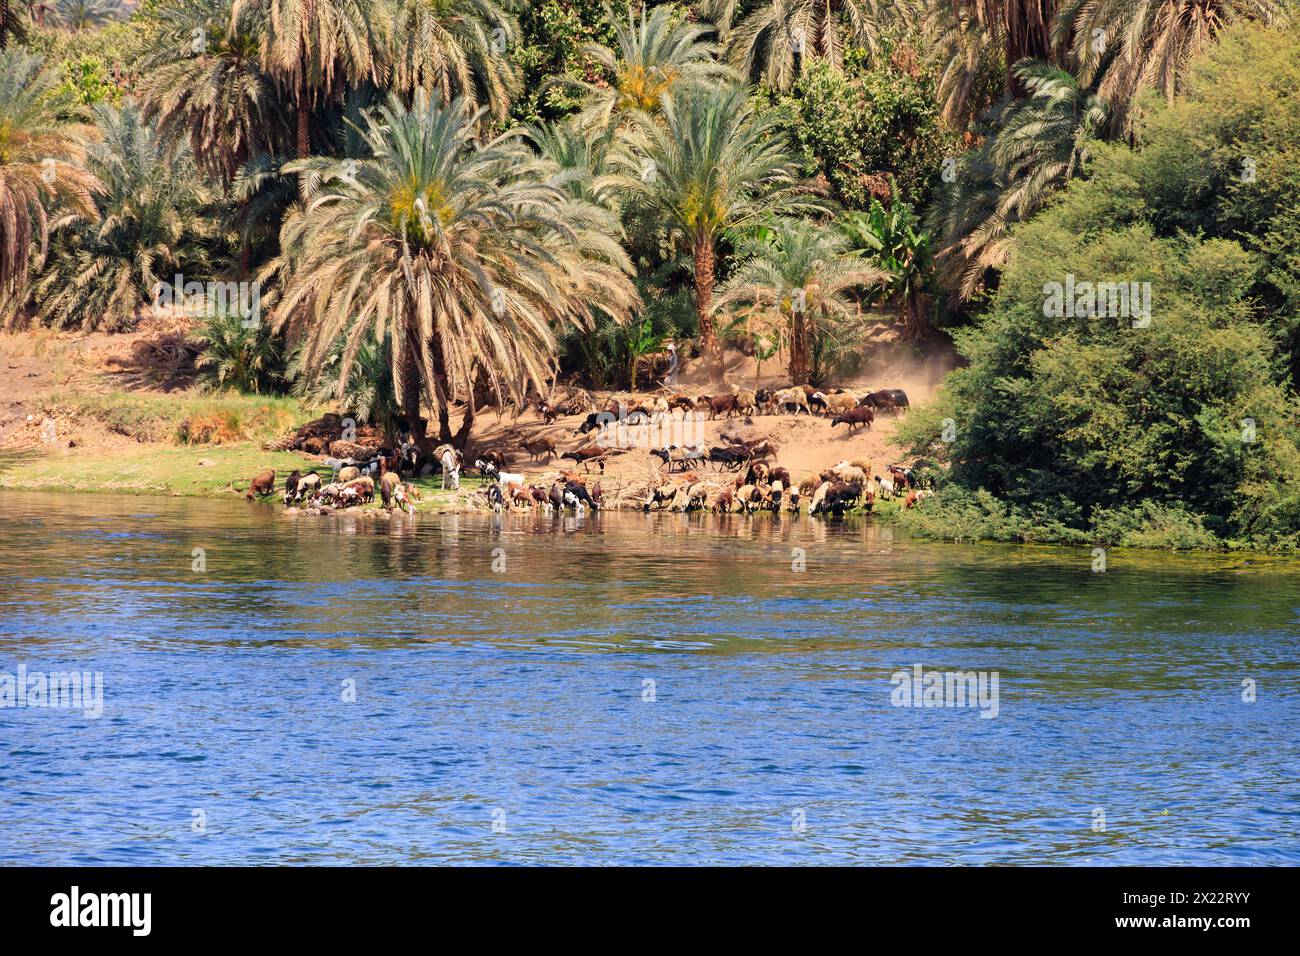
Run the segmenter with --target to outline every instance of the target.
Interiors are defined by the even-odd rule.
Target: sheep
[[[757,404],[756,393],[752,390],[742,389],[732,384],[730,387],[736,399],[736,406],[739,412],[746,415],[752,414],[756,410]]]
[[[847,482],[838,479],[818,489],[817,497],[809,514],[830,512],[838,516],[854,503],[862,498],[864,487],[860,481]]]
[[[798,495],[802,498],[808,498],[812,496],[821,483],[820,477],[816,475],[810,475],[803,478],[798,485]]]
[[[824,501],[831,488],[831,482],[827,481],[821,481],[815,491],[810,502],[809,513],[814,514],[820,513]]]
[[[860,468],[845,463],[841,463],[832,469],[836,477],[844,481],[849,482],[857,481],[863,483],[867,480],[868,474]]]
[[[355,492],[363,503],[373,501],[375,494],[375,480],[369,476],[361,476],[343,485],[343,493]]]
[[[784,493],[784,484],[779,480],[774,480],[769,487],[766,502],[767,506],[774,512],[779,512]]]
[[[851,409],[857,407],[857,400],[853,395],[846,393],[839,393],[826,396],[827,410],[834,414],[842,414],[847,412]]]
[[[794,414],[798,414],[799,408],[811,416],[812,412],[809,407],[808,398],[803,389],[796,387],[780,390],[774,393],[772,401],[777,408],[783,409],[789,406],[794,406]]]
[[[764,461],[755,461],[750,463],[749,467],[742,476],[738,477],[736,483],[737,487],[746,484],[757,484],[765,482],[769,479],[770,466]]]
[[[251,502],[255,496],[264,496],[274,494],[275,486],[275,469],[270,469],[259,473],[253,478],[245,494],[246,500]]]
[[[746,484],[737,489],[734,495],[734,499],[747,514],[752,513],[762,499],[763,493],[758,486],[751,484]]]
[[[340,484],[345,485],[359,478],[361,474],[360,469],[353,465],[341,467],[334,478]]]

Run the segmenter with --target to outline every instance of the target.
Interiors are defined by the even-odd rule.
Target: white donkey
[[[441,463],[442,469],[442,490],[458,490],[460,477],[460,460],[454,448],[446,443],[435,449],[435,455]]]

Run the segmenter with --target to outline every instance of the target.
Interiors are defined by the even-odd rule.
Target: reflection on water
[[[1300,562],[1281,558],[1110,554],[1106,574],[1093,574],[1088,550],[932,545],[901,539],[888,526],[793,519],[620,514],[581,519],[453,516],[378,521],[279,518],[271,507],[189,500],[5,494],[0,556],[0,671],[102,671],[104,717],[46,708],[0,708],[0,861],[39,864],[312,862],[933,863],[1295,863],[1300,856],[1300,800],[1295,773],[1300,726]],[[929,668],[999,673],[999,716],[983,720],[975,709],[891,707],[891,675],[919,663]],[[1242,701],[1244,680],[1255,681],[1257,701]]]

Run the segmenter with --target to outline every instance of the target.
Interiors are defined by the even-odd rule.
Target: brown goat
[[[253,479],[245,494],[246,500],[251,501],[257,496],[273,495],[275,487],[275,477],[276,473],[273,468],[259,473]]]

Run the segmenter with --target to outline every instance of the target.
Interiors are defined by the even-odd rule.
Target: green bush
[[[888,175],[895,177],[904,197],[920,206],[926,203],[939,178],[944,157],[960,152],[959,136],[942,124],[932,76],[917,69],[899,70],[887,58],[873,65],[859,52],[851,51],[841,72],[820,61],[802,72],[788,95],[771,96],[772,107],[785,117],[782,125],[791,142],[802,152],[808,175],[824,175],[836,199],[850,209],[867,209],[874,194],[888,198]]]
[[[1290,209],[1259,207],[1260,219],[1237,227],[1232,238],[1197,229],[1196,219],[1171,219],[1179,191],[1191,217],[1207,160],[1188,157],[1207,143],[1188,140],[1187,124],[1211,110],[1215,128],[1247,130],[1260,98],[1229,102],[1193,83],[1189,97],[1162,116],[1162,105],[1144,122],[1140,149],[1112,146],[1100,149],[1089,180],[1071,184],[1047,211],[1017,229],[1013,254],[981,324],[955,335],[969,366],[951,374],[937,402],[911,417],[901,431],[917,452],[949,462],[951,485],[991,495],[1007,512],[957,497],[954,512],[970,523],[1003,529],[1035,510],[1073,532],[1179,548],[1218,540],[1272,548],[1300,533],[1300,416],[1278,331],[1297,321],[1291,305],[1267,291],[1280,272],[1263,239],[1300,249],[1300,222]],[[1076,282],[1150,283],[1151,317],[1054,314],[1051,298],[1072,276]],[[1276,89],[1300,78],[1300,59],[1276,54],[1274,47],[1300,48],[1295,35],[1249,28],[1206,59],[1242,60],[1241,43],[1259,47],[1250,72],[1259,88]],[[1297,134],[1275,148],[1289,154],[1300,138]],[[1216,74],[1202,65],[1193,75]]]

